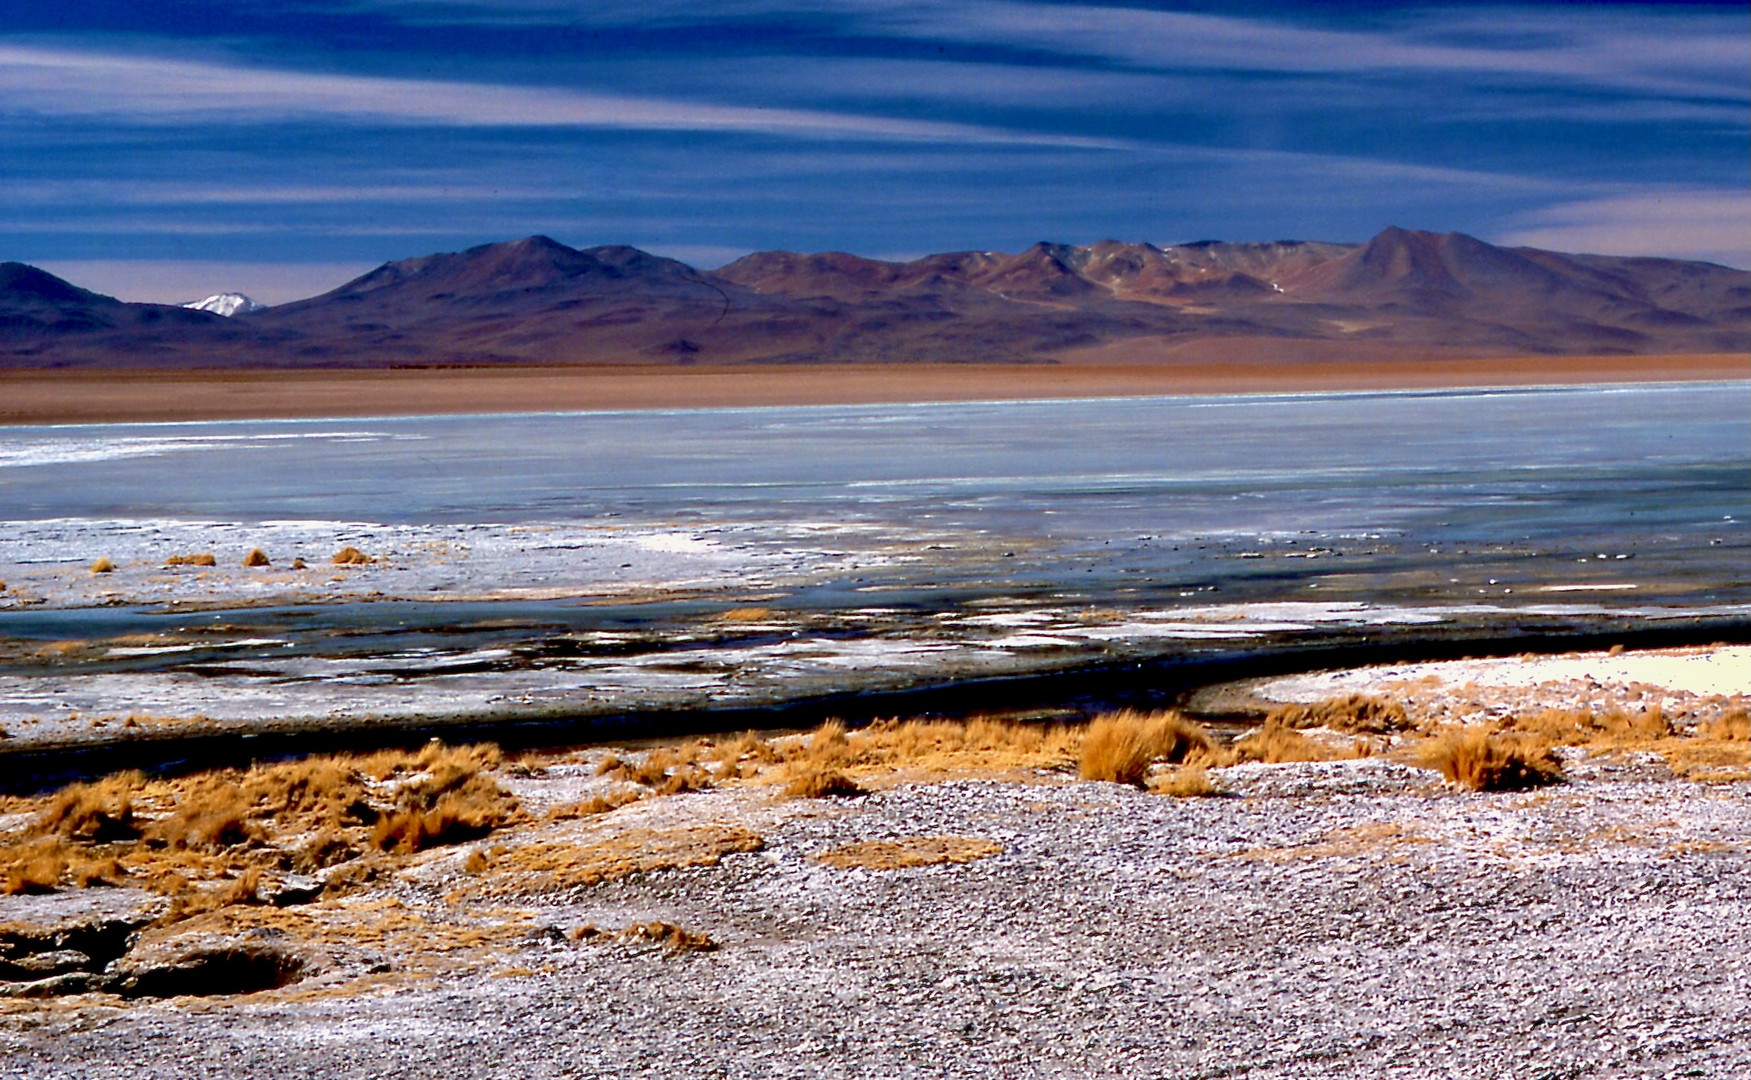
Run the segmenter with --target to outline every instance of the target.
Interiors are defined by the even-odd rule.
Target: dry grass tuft
[[[741,826],[702,825],[668,830],[635,830],[590,843],[563,841],[534,842],[513,847],[494,858],[483,877],[482,889],[493,895],[526,895],[565,891],[661,870],[716,866],[726,854],[759,851],[765,844],[760,836]]]
[[[547,821],[573,820],[601,815],[640,800],[646,793],[639,790],[622,790],[606,794],[598,794],[577,802],[551,807],[544,815]]]
[[[762,607],[741,607],[728,610],[720,614],[719,619],[724,622],[733,623],[761,623],[770,621],[774,613],[770,608]]]
[[[1214,797],[1223,794],[1210,777],[1207,766],[1201,764],[1180,766],[1170,770],[1156,773],[1149,779],[1148,790],[1152,793],[1175,797]]]
[[[712,741],[692,740],[657,746],[640,755],[629,752],[607,754],[598,765],[596,773],[642,785],[661,795],[743,781],[780,784],[799,797],[862,793],[861,778],[904,771],[910,775],[1009,772],[1021,769],[1060,768],[1074,761],[1080,733],[1065,727],[976,719],[968,722],[883,720],[852,731],[835,719],[808,733],[764,738],[751,731]]]
[[[1707,739],[1722,742],[1751,742],[1751,713],[1742,707],[1730,710],[1718,719],[1703,726],[1700,734]]]
[[[135,840],[140,834],[134,817],[133,794],[145,781],[144,775],[136,771],[113,775],[93,783],[71,785],[54,794],[37,816],[33,830],[36,835],[50,835],[65,839],[94,844]]]
[[[620,936],[623,940],[653,943],[671,953],[711,951],[718,947],[716,942],[703,932],[692,931],[675,924],[659,921],[653,921],[648,923],[636,924],[621,932]]]
[[[1233,746],[1234,755],[1240,760],[1274,764],[1279,763],[1345,760],[1366,756],[1371,748],[1360,739],[1347,746],[1339,746],[1311,738],[1277,721],[1268,720],[1263,727],[1237,740]]]
[[[850,763],[856,755],[852,751],[843,723],[835,719],[824,723],[805,739],[802,751],[786,758],[792,762],[804,762],[824,768],[843,766]]]
[[[1407,730],[1413,726],[1403,706],[1397,702],[1361,694],[1350,695],[1311,704],[1286,704],[1270,711],[1265,724],[1297,729],[1324,727],[1341,733],[1381,735]]]
[[[589,924],[577,928],[568,935],[573,941],[597,943],[616,941],[644,942],[660,945],[670,953],[712,951],[719,947],[706,933],[689,930],[676,924],[658,921],[634,925],[618,932],[608,931]]]
[[[37,838],[9,850],[0,850],[0,895],[53,892],[65,883],[77,887],[119,883],[123,871],[114,857],[92,852],[86,847],[55,836]]]
[[[816,856],[818,861],[840,869],[856,868],[882,870],[897,869],[944,864],[963,864],[1001,853],[1003,849],[1001,844],[986,839],[952,836],[920,836],[889,840],[866,841],[831,850]]]
[[[189,566],[212,567],[217,565],[216,556],[210,552],[202,552],[185,555],[172,555],[166,559],[165,566]]]
[[[1449,781],[1474,791],[1506,791],[1521,790],[1562,781],[1561,763],[1546,748],[1529,741],[1499,734],[1482,727],[1468,727],[1429,741],[1420,748],[1420,757],[1425,766],[1436,769]]]
[[[242,565],[249,568],[266,567],[271,565],[270,559],[262,549],[258,547],[251,550],[243,560]]]
[[[658,746],[649,751],[639,760],[626,760],[612,753],[605,757],[597,769],[597,774],[643,785],[660,796],[708,789],[714,786],[714,776],[701,762],[711,754],[711,745],[698,741],[686,743]]]
[[[788,776],[784,786],[785,794],[797,798],[842,798],[857,797],[867,794],[866,790],[839,769],[813,761],[801,761],[792,764],[787,770]]]
[[[90,565],[90,572],[94,574],[107,574],[116,571],[116,565],[107,557],[99,557]]]
[[[0,839],[0,872],[7,892],[125,881],[176,899],[171,919],[253,900],[265,876],[338,868],[343,873],[333,881],[369,880],[373,849],[403,853],[481,835],[517,818],[516,804],[486,772],[501,760],[495,747],[451,748],[434,743],[416,754],[389,752],[362,757],[334,756],[199,773],[173,779],[150,779],[137,772],[119,774],[22,803],[37,810],[24,828]]]
[[[395,809],[378,819],[372,829],[372,844],[381,849],[409,852],[478,838],[511,821],[515,811],[514,801],[482,770],[502,763],[496,748],[453,749],[430,743],[415,760],[424,773],[397,787]]]
[[[331,561],[334,565],[364,565],[372,563],[374,560],[356,547],[349,545],[339,550],[332,556]]]
[[[1201,727],[1170,711],[1144,714],[1127,710],[1099,717],[1089,723],[1083,735],[1078,773],[1083,779],[1111,781],[1141,786],[1150,766],[1159,760],[1178,765],[1194,757],[1210,758],[1215,752],[1214,742]]]

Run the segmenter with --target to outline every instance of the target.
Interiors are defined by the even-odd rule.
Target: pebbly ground
[[[513,938],[419,970],[408,955],[342,958],[326,976],[255,995],[126,1003],[97,995],[10,1004],[0,1012],[0,1076],[53,1077],[1000,1077],[1730,1077],[1751,1075],[1751,862],[1746,855],[1749,785],[1676,782],[1655,762],[1570,760],[1571,784],[1523,794],[1461,794],[1424,771],[1376,760],[1218,769],[1226,797],[1178,799],[1062,777],[901,784],[856,800],[779,800],[768,789],[740,788],[646,800],[583,825],[599,836],[691,824],[733,824],[761,834],[765,847],[705,867],[666,870],[507,900],[521,927]],[[814,857],[857,840],[932,835],[993,839],[1001,853],[969,863],[900,869],[833,869]],[[675,954],[651,945],[570,940],[584,923],[611,929],[654,918],[711,935],[716,951]],[[436,856],[383,889],[408,910],[436,910],[466,878],[455,851]],[[522,783],[522,798],[573,797],[583,774],[557,769]]]

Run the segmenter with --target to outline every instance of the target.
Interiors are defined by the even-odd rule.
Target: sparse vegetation
[[[1126,710],[1099,717],[1090,722],[1083,734],[1079,763],[1079,774],[1083,779],[1111,781],[1142,786],[1150,766],[1158,761],[1173,764],[1185,763],[1196,757],[1207,759],[1214,755],[1215,745],[1208,733],[1176,712],[1141,713]]]
[[[1723,742],[1751,742],[1751,714],[1743,706],[1728,711],[1718,719],[1704,726],[1702,733],[1706,738]]]
[[[1521,733],[1546,745],[1565,746],[1597,745],[1606,746],[1623,746],[1643,744],[1669,737],[1673,734],[1672,726],[1659,704],[1636,712],[1627,712],[1621,709],[1587,710],[1548,709],[1512,717],[1503,722],[1503,728]]]
[[[404,854],[481,835],[517,818],[516,804],[487,773],[500,762],[495,747],[452,748],[433,743],[418,753],[386,752],[361,757],[325,756],[235,770],[216,770],[173,779],[151,779],[137,772],[116,774],[93,783],[72,785],[38,801],[28,825],[0,839],[0,864],[5,892],[21,892],[97,882],[130,883],[180,899],[177,916],[245,900],[257,893],[262,875],[322,869],[361,859],[374,850]]]
[[[722,621],[730,623],[760,623],[770,621],[773,616],[773,612],[770,608],[760,607],[740,607],[724,611],[719,617]]]
[[[1367,756],[1371,748],[1365,741],[1357,740],[1341,745],[1315,739],[1277,721],[1269,719],[1261,728],[1237,740],[1232,749],[1237,760],[1277,763],[1340,760]]]
[[[1297,729],[1324,727],[1337,732],[1353,734],[1382,735],[1408,730],[1413,726],[1401,703],[1358,693],[1310,704],[1287,704],[1271,710],[1266,719],[1266,726],[1274,724],[1284,728]]]
[[[271,565],[271,561],[265,552],[259,547],[253,549],[243,558],[242,566],[249,568],[267,567]]]
[[[727,854],[759,851],[764,845],[763,837],[743,827],[722,825],[698,825],[665,830],[629,830],[603,839],[584,842],[565,840],[541,841],[513,846],[490,860],[491,878],[477,887],[490,895],[538,894],[564,891],[660,870],[716,866]]]
[[[1202,764],[1180,766],[1157,773],[1150,777],[1147,789],[1153,793],[1174,797],[1214,797],[1223,794],[1209,775],[1208,767]]]
[[[1001,853],[1003,849],[1002,844],[986,839],[955,836],[919,836],[887,840],[876,840],[856,843],[822,853],[816,856],[817,861],[842,869],[856,868],[886,870],[945,864],[963,864]]]
[[[607,794],[598,794],[580,801],[553,807],[546,811],[545,818],[549,821],[573,820],[605,814],[637,801],[644,797],[646,792],[635,789],[627,789]]]
[[[1450,732],[1424,743],[1418,751],[1424,765],[1439,771],[1449,781],[1474,791],[1514,791],[1559,782],[1562,778],[1561,764],[1548,749],[1522,739],[1496,733],[1478,725]]]
[[[657,746],[641,753],[611,750],[597,765],[597,774],[642,785],[658,795],[697,790],[734,782],[777,783],[796,798],[859,794],[866,788],[859,777],[887,774],[917,777],[967,772],[1007,772],[1018,769],[1060,768],[1074,761],[1079,739],[1077,728],[976,719],[968,722],[930,721],[880,721],[852,731],[835,719],[806,734],[762,738],[751,731],[714,741],[694,740]]]
[[[792,764],[784,789],[786,794],[798,798],[838,798],[855,797],[866,794],[865,790],[842,771],[816,762],[805,761]]]
[[[89,569],[92,574],[106,574],[114,572],[117,569],[115,563],[107,557],[99,557],[91,564]]]
[[[659,921],[635,924],[619,932],[607,931],[590,924],[579,927],[568,935],[574,941],[600,943],[614,941],[638,942],[656,944],[671,953],[710,951],[718,947],[716,942],[703,932],[689,930],[676,924]]]

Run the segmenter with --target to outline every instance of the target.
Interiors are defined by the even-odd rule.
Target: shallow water
[[[65,715],[147,710],[252,715],[417,714],[666,707],[1024,671],[1255,639],[1313,640],[1331,631],[1455,622],[1519,627],[1553,619],[1743,618],[1750,610],[1751,382],[1650,386],[32,428],[0,429],[0,723],[63,730]],[[167,555],[208,550],[221,557],[215,569],[163,568]],[[348,543],[379,557],[371,567],[335,568],[327,555]],[[260,545],[275,559],[270,570],[244,570],[241,554]],[[119,565],[110,575],[86,570],[100,555]]]

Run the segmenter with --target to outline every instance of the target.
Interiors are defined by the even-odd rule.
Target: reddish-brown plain
[[[793,366],[538,366],[357,370],[0,370],[0,424],[184,421],[232,419],[918,402],[1266,392],[1285,392],[1737,379],[1751,377],[1751,354],[1704,355],[1466,358],[1372,358],[1365,360],[1114,362],[1109,360],[1058,364],[944,364]]]

